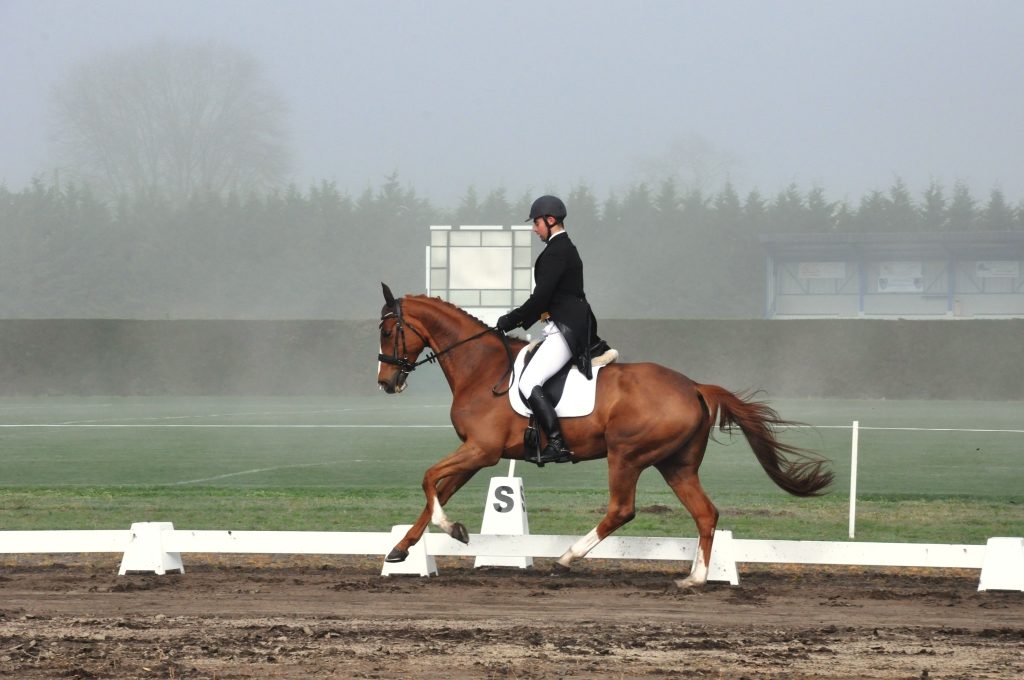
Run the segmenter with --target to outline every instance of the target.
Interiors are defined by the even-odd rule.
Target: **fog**
[[[341,190],[357,194],[392,173],[437,205],[454,205],[471,185],[483,191],[503,186],[511,196],[587,183],[600,197],[665,172],[675,172],[683,183],[733,183],[741,193],[755,187],[769,195],[790,184],[822,186],[831,198],[855,201],[867,191],[888,188],[898,176],[917,194],[934,179],[948,186],[961,179],[982,196],[998,185],[1014,203],[1024,197],[1024,108],[1020,74],[1024,65],[1024,4],[1015,1],[779,2],[409,2],[138,0],[1,0],[0,7],[0,88],[4,100],[0,139],[0,181],[12,189],[53,171],[49,93],[74,64],[98,52],[163,40],[210,40],[244,50],[258,59],[286,101],[292,161],[289,179],[303,186],[320,179],[335,180]],[[708,149],[713,163],[695,164],[686,149]]]

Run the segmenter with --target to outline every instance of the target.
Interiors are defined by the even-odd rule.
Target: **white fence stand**
[[[399,574],[410,574],[422,576],[436,575],[438,572],[434,556],[428,553],[426,548],[429,531],[429,527],[424,533],[419,542],[410,548],[409,553],[405,561],[397,563],[384,562],[381,575],[388,576]],[[403,538],[412,525],[397,525],[392,528],[391,535],[395,543]]]
[[[978,590],[1001,590],[1024,591],[1024,538],[1016,537],[992,537],[987,541]]]
[[[184,568],[179,553],[170,553],[165,551],[163,544],[164,530],[173,531],[173,524],[169,522],[143,522],[131,524],[131,539],[123,555],[118,575],[124,575],[130,571],[153,572],[161,576],[169,570],[176,570],[184,574]]]
[[[511,460],[509,466],[509,473],[507,477],[491,477],[488,493],[485,499],[484,513],[481,529],[481,535],[530,535],[522,478],[514,477],[515,460]],[[481,556],[475,557],[474,568],[489,566],[502,566],[524,568],[533,567],[533,556],[516,555],[498,556]]]
[[[739,584],[739,579],[732,532],[727,530],[716,530],[712,546],[712,551],[708,571],[708,581],[727,582],[735,586]]]

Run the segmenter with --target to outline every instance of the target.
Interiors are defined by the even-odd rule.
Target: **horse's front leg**
[[[400,562],[405,560],[411,547],[419,541],[428,524],[432,522],[450,536],[464,543],[468,543],[469,535],[463,524],[449,520],[442,507],[461,486],[465,484],[479,469],[493,465],[500,459],[501,451],[489,453],[472,443],[466,442],[450,455],[427,470],[424,476],[422,485],[426,499],[426,506],[416,522],[386,557],[387,562]]]
[[[472,478],[477,470],[470,470],[451,475],[440,481],[435,498],[431,515],[431,522],[442,529],[446,534],[467,545],[469,541],[469,533],[463,524],[459,522],[450,522],[443,508],[456,491]]]

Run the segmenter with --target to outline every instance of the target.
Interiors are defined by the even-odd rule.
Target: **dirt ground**
[[[532,570],[492,568],[474,571],[469,560],[438,558],[439,577],[379,576],[381,561],[358,558],[266,558],[186,555],[186,574],[117,576],[119,557],[107,555],[9,559],[0,563],[0,676],[20,678],[462,678],[820,678],[1024,678],[1024,593],[977,592],[978,572],[799,568],[767,565],[741,569],[741,585],[711,584],[698,591],[679,591],[673,584],[679,564],[585,560],[567,577],[548,576],[549,562],[540,559]]]

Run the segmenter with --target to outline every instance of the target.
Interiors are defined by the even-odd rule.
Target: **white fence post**
[[[708,581],[725,581],[735,586],[739,584],[739,579],[734,549],[732,532],[728,530],[716,530],[713,542],[708,572]]]
[[[988,539],[986,546],[978,590],[1003,590],[1024,591],[1024,538],[1016,537],[993,537]]]
[[[169,553],[164,550],[162,534],[166,530],[174,530],[173,523],[167,522],[143,522],[131,524],[131,540],[123,555],[118,575],[124,575],[129,571],[154,572],[159,575],[163,575],[169,570],[177,570],[184,574],[184,567],[179,553]]]
[[[426,549],[429,528],[426,528],[419,542],[410,548],[408,556],[403,562],[395,563],[383,562],[381,576],[387,576],[401,574],[411,574],[425,576],[436,575],[438,572],[434,556],[429,554]],[[392,528],[391,535],[395,543],[401,540],[413,525],[397,525]]]
[[[857,486],[858,449],[859,445],[859,421],[853,421],[852,425],[851,448],[850,496],[849,505],[849,538],[853,539],[855,535],[856,500]]]

